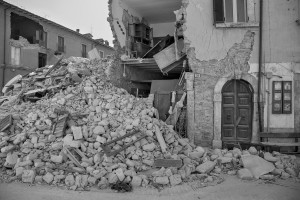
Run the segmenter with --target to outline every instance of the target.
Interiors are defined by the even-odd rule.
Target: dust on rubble
[[[219,184],[224,181],[222,174],[236,175],[243,180],[261,179],[274,181],[279,178],[284,179],[299,180],[299,163],[295,156],[284,155],[277,152],[262,154],[264,158],[259,157],[260,153],[253,146],[248,150],[243,150],[236,148],[232,150],[222,149],[206,149],[189,143],[188,139],[182,138],[174,131],[174,127],[156,118],[157,111],[153,106],[153,95],[146,99],[137,98],[131,95],[124,89],[115,87],[109,78],[108,72],[112,61],[108,59],[94,60],[72,57],[59,61],[55,66],[40,68],[26,76],[19,76],[10,82],[5,89],[5,95],[0,100],[0,116],[1,120],[0,129],[0,157],[1,179],[5,181],[21,181],[25,183],[41,183],[54,185],[74,190],[86,190],[91,187],[102,189],[110,187],[120,190],[131,191],[130,187],[151,187],[161,189],[171,186],[181,185],[186,182],[194,190],[211,185]],[[156,163],[161,160],[166,166],[157,168]],[[177,162],[167,162],[173,160]]]

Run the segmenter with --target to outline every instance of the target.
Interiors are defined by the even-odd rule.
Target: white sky
[[[112,42],[113,38],[109,23],[107,22],[108,12],[108,0],[3,0],[42,17],[55,22],[61,25],[73,30],[80,29],[80,33],[92,33],[94,39],[102,38],[109,41],[111,47],[113,46]]]

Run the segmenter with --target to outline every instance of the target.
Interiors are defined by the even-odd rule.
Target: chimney
[[[76,29],[76,32],[80,33],[80,29]]]

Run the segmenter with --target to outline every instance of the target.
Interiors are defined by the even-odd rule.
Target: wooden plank
[[[182,160],[166,159],[157,159],[155,160],[154,161],[154,166],[157,167],[173,167],[180,168],[182,165]]]
[[[269,133],[261,132],[263,133],[259,133],[258,136],[264,138],[300,138],[300,133]]]
[[[12,116],[11,115],[7,115],[7,116],[3,118],[0,122],[0,131],[3,131],[9,127],[12,123]]]
[[[285,147],[295,147],[299,146],[298,147],[300,146],[300,142],[296,143],[283,143],[269,142],[262,142],[260,143],[266,146],[270,146]]]

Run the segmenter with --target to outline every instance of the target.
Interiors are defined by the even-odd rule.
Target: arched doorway
[[[221,134],[222,142],[250,142],[252,137],[253,101],[253,90],[250,84],[243,80],[234,79],[229,81],[223,86],[222,91],[222,114],[221,122],[222,126]]]

